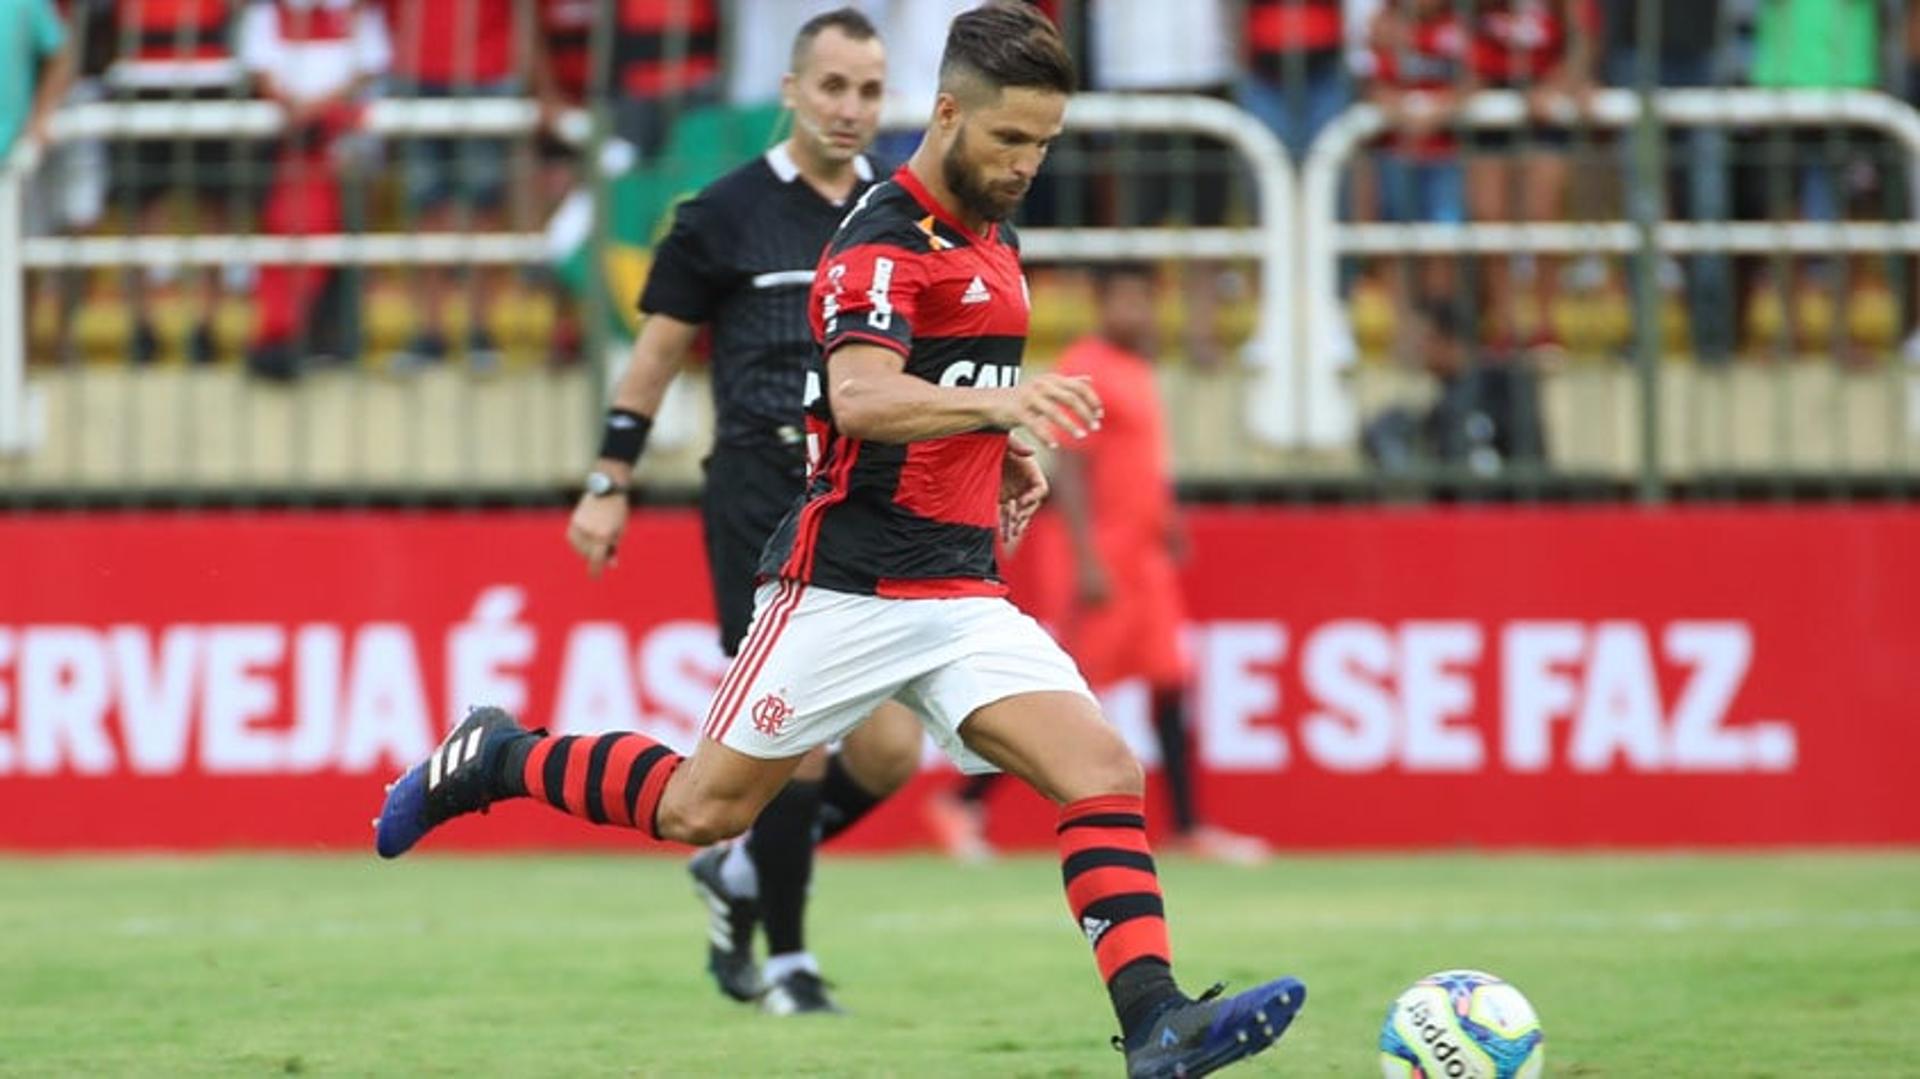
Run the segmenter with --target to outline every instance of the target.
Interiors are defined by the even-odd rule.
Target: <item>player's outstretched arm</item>
[[[904,358],[886,347],[851,343],[836,348],[827,360],[829,403],[836,427],[850,438],[886,443],[921,441],[986,428],[1027,428],[1047,446],[1058,446],[1062,437],[1079,438],[1098,428],[1103,408],[1088,379],[1043,373],[1011,388],[942,387],[904,373]]]
[[[683,367],[699,331],[698,325],[658,313],[648,316],[633,347],[628,365],[618,381],[610,407],[629,411],[651,420],[658,410],[668,387]],[[590,493],[581,496],[569,521],[567,536],[569,545],[585,559],[589,573],[597,577],[612,560],[629,515],[629,503],[625,497],[598,497]],[[600,457],[594,468],[610,477],[623,489],[630,483],[633,464],[625,459]]]

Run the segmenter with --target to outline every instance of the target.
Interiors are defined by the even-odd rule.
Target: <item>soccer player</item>
[[[389,857],[403,853],[439,823],[508,797],[536,797],[567,813],[682,842],[705,843],[743,831],[808,752],[853,728],[880,700],[903,699],[962,767],[1009,770],[1061,806],[1058,836],[1069,909],[1089,940],[1118,1018],[1130,1076],[1202,1075],[1269,1047],[1305,1003],[1302,983],[1284,977],[1232,996],[1186,997],[1174,981],[1163,904],[1145,832],[1142,772],[1071,662],[1039,626],[1008,603],[993,560],[995,531],[1017,536],[1046,493],[1045,476],[1008,433],[1022,426],[1053,445],[1098,427],[1100,401],[1085,381],[1052,374],[1018,377],[1029,312],[1015,235],[1003,222],[1019,205],[1062,124],[1074,71],[1056,29],[1028,5],[998,0],[954,19],[941,66],[941,87],[923,142],[905,166],[863,196],[833,237],[813,281],[811,318],[820,348],[808,381],[809,484],[766,550],[753,627],[713,701],[701,743],[686,759],[636,732],[554,738],[526,731],[499,709],[477,709],[390,791],[378,822],[377,847]]]
[[[657,249],[639,305],[646,319],[614,396],[599,457],[568,528],[568,540],[596,576],[611,558],[629,514],[627,487],[654,415],[704,325],[712,327],[716,435],[702,501],[704,532],[723,650],[735,656],[751,617],[756,570],[763,546],[804,487],[802,389],[814,346],[806,311],[814,265],[841,218],[873,179],[865,150],[876,134],[884,95],[885,53],[872,24],[856,10],[844,7],[806,21],[795,36],[782,94],[795,122],[792,135],[769,152],[724,176],[678,208],[672,229]],[[804,940],[804,918],[816,831],[828,839],[858,820],[917,769],[921,739],[918,723],[899,705],[884,705],[877,720],[854,731],[838,754],[812,754],[742,842],[719,845],[696,856],[689,868],[711,914],[708,965],[722,992],[776,1014],[837,1011]],[[752,945],[756,922],[766,931],[769,959],[757,970]]]
[[[1132,678],[1146,683],[1170,801],[1176,849],[1200,857],[1237,864],[1257,863],[1270,853],[1264,841],[1203,822],[1196,809],[1186,712],[1189,670],[1180,635],[1185,616],[1177,569],[1187,545],[1174,498],[1166,419],[1152,365],[1157,346],[1158,280],[1153,266],[1129,262],[1104,264],[1094,270],[1097,330],[1067,347],[1055,372],[1088,379],[1105,407],[1101,430],[1067,445],[1054,457],[1054,502],[1061,510],[1071,556],[1048,568],[1073,577],[1058,617],[1062,643],[1093,686],[1109,686]],[[970,862],[992,854],[983,834],[984,798],[991,775],[971,779],[958,795],[937,795],[925,804],[931,823],[951,855]]]

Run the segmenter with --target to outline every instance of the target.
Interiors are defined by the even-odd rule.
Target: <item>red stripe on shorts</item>
[[[730,686],[714,701],[704,736],[719,742],[731,725],[733,718],[744,704],[744,697],[751,689],[787,622],[804,594],[804,587],[796,582],[782,581],[785,592],[777,596],[767,609],[763,625],[755,627],[762,635],[750,651],[742,653],[729,675]]]

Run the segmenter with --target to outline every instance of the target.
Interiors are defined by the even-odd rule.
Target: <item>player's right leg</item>
[[[1266,1049],[1283,1034],[1305,1000],[1305,986],[1291,976],[1277,979],[1225,998],[1217,987],[1191,1000],[1174,983],[1164,905],[1146,832],[1141,768],[1117,732],[1102,718],[1093,699],[1080,693],[1043,691],[1006,696],[972,712],[960,728],[967,747],[1062,805],[1058,834],[1068,905],[1090,942],[1123,1032],[1117,1044],[1126,1052],[1129,1076],[1200,1076]]]
[[[434,828],[460,815],[484,811],[494,802],[527,796],[593,823],[634,829],[658,839],[702,846],[741,833],[787,779],[800,758],[768,759],[748,756],[706,738],[685,758],[648,736],[634,732],[555,736],[524,729],[500,708],[476,708],[430,755],[390,786],[380,816],[375,820],[376,850],[391,859],[407,852]]]

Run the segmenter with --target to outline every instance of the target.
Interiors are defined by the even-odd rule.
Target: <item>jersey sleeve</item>
[[[823,356],[846,343],[858,342],[879,345],[907,357],[911,350],[913,338],[912,326],[927,279],[921,259],[908,250],[888,245],[868,244],[854,246],[828,257],[817,274],[814,292]]]
[[[643,314],[662,314],[693,324],[709,322],[730,288],[732,274],[724,253],[730,244],[724,234],[725,218],[704,193],[678,204],[670,231],[654,251],[653,259],[638,306]]]

